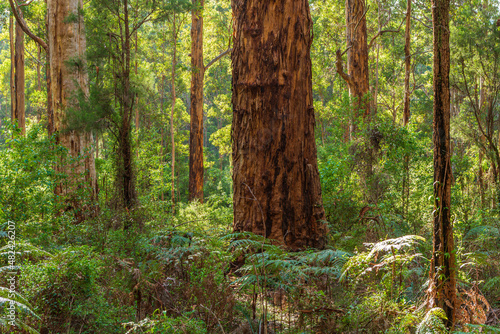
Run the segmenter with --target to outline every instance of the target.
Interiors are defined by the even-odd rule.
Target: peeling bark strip
[[[429,306],[443,308],[448,318],[447,327],[452,327],[455,322],[455,311],[458,307],[456,292],[456,267],[452,224],[450,220],[451,190],[452,173],[450,162],[451,149],[450,144],[450,102],[449,79],[450,64],[449,31],[449,0],[432,0],[432,10],[434,30],[433,34],[434,60],[433,72],[434,82],[434,121],[433,125],[434,129],[433,137],[434,147],[434,189],[435,203],[433,243],[433,253],[430,271]]]
[[[203,90],[204,74],[203,45],[203,20],[202,11],[204,4],[204,0],[193,0],[191,36],[192,41],[191,48],[191,65],[192,69],[191,86],[190,134],[189,182],[189,201],[197,199],[203,202],[204,168],[203,163]]]
[[[314,129],[315,120],[313,106],[310,49],[312,41],[311,32],[312,23],[307,0],[232,0],[234,23],[234,44],[232,53],[233,79],[233,110],[232,139],[233,145],[234,231],[250,231],[274,239],[294,250],[310,247],[324,248],[326,229],[317,162]]]
[[[65,118],[67,108],[78,108],[76,97],[78,90],[82,89],[84,93],[88,95],[88,77],[85,71],[85,56],[86,42],[84,30],[83,17],[81,13],[83,7],[82,0],[47,0],[48,30],[48,48],[50,56],[50,70],[52,101],[54,116],[53,130],[58,133],[58,140],[60,144],[69,150],[70,156],[74,158],[80,156],[84,157],[84,162],[78,161],[68,164],[62,162],[58,169],[67,174],[70,181],[68,185],[59,185],[55,192],[59,194],[71,194],[82,181],[89,182],[94,196],[95,196],[97,187],[96,181],[94,157],[91,151],[92,137],[91,133],[81,133],[74,131],[65,131]]]

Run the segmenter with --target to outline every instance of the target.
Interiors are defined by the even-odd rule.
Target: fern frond
[[[447,319],[446,315],[443,309],[439,308],[433,308],[427,312],[424,318],[421,323],[417,326],[416,330],[416,334],[444,334],[448,333],[443,321]]]

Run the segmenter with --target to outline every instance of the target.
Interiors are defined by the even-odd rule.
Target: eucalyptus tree
[[[231,51],[229,47],[213,59],[206,64],[204,63],[203,48],[203,22],[204,0],[193,0],[191,32],[191,55],[192,77],[191,81],[190,140],[189,179],[189,200],[197,199],[203,201],[204,172],[203,161],[203,137],[204,131],[203,118],[203,89],[205,72],[214,64]]]
[[[314,129],[314,114],[312,90],[310,49],[312,40],[312,24],[308,0],[263,0],[248,2],[241,0],[232,0],[234,23],[234,41],[232,54],[233,74],[232,85],[233,123],[232,127],[233,155],[233,206],[235,231],[250,231],[275,240],[291,249],[302,249],[308,247],[324,248],[326,230],[317,162]]]
[[[86,61],[85,56],[86,45],[85,30],[83,18],[83,2],[79,0],[66,0],[62,1],[52,0],[47,0],[47,42],[35,35],[24,20],[20,5],[14,0],[9,1],[17,22],[24,32],[46,51],[48,61],[47,68],[47,84],[48,126],[49,134],[56,134],[57,142],[68,150],[69,159],[62,158],[56,166],[56,170],[68,176],[67,182],[59,183],[55,190],[56,194],[64,196],[69,208],[81,206],[77,190],[88,185],[92,199],[97,195],[97,188],[94,158],[92,152],[92,134],[87,131],[73,130],[67,127],[68,112],[72,109],[80,109],[77,91],[88,96],[88,78],[85,68]]]
[[[14,30],[13,18],[11,16],[9,29],[11,56],[11,118],[12,122],[17,122],[23,136],[26,132],[25,119],[25,70],[24,68],[25,64],[24,57],[25,59],[24,50],[24,32],[19,22],[16,21]],[[22,12],[19,10],[19,16],[22,17]]]

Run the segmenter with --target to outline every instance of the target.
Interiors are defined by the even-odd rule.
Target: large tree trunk
[[[193,0],[191,35],[192,42],[191,47],[191,64],[192,68],[191,87],[190,133],[189,179],[189,201],[196,199],[202,202],[203,198],[204,173],[203,158],[203,94],[204,72],[203,47],[203,19],[202,12],[204,4],[204,0]]]
[[[347,52],[347,60],[348,74],[352,79],[349,83],[350,96],[358,102],[354,105],[356,109],[355,116],[362,116],[366,118],[370,116],[370,103],[366,95],[369,91],[369,77],[368,54],[366,19],[366,10],[364,0],[346,0],[346,27],[347,47],[349,48]]]
[[[82,182],[89,184],[92,195],[95,199],[97,189],[94,158],[91,145],[93,141],[90,133],[74,131],[67,131],[65,125],[66,109],[71,108],[78,108],[78,103],[76,95],[80,89],[88,96],[88,78],[85,68],[85,57],[86,43],[83,19],[81,12],[83,7],[82,0],[47,0],[48,22],[48,49],[50,57],[50,92],[52,92],[52,106],[54,114],[53,131],[58,133],[58,142],[67,149],[72,158],[80,157],[73,162],[61,162],[58,167],[59,171],[67,174],[69,182],[57,186],[56,193],[63,195],[72,195],[76,189],[82,186]],[[72,198],[73,204],[77,205],[77,198]],[[49,132],[50,130],[50,114],[49,116]]]
[[[232,0],[234,23],[234,46],[232,54],[233,77],[232,81],[233,93],[232,101],[233,107],[232,140],[233,144],[234,231],[249,231],[274,239],[291,249],[303,249],[309,246],[321,248],[325,245],[326,227],[323,222],[325,216],[323,207],[317,162],[314,129],[315,124],[312,93],[310,48],[312,43],[311,32],[312,23],[307,0],[260,0],[254,1]]]
[[[450,102],[449,79],[450,64],[449,31],[449,0],[432,0],[433,25],[434,29],[433,35],[434,59],[433,71],[434,83],[434,120],[433,124],[434,130],[433,136],[434,148],[434,191],[435,203],[433,243],[433,253],[431,262],[430,275],[431,283],[429,289],[429,299],[431,307],[438,307],[443,308],[448,318],[447,326],[452,328],[455,321],[455,311],[458,307],[456,292],[456,267],[452,224],[450,220],[451,194],[452,171],[450,161],[451,150],[450,143]]]

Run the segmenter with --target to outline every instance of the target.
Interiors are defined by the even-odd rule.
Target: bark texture
[[[232,83],[233,95],[232,99],[233,109],[232,138],[233,145],[234,231],[249,231],[271,238],[293,250],[303,249],[308,246],[322,248],[325,244],[326,227],[323,222],[325,216],[323,207],[317,162],[314,129],[315,124],[312,91],[310,49],[312,41],[311,32],[312,23],[307,0],[232,0],[234,23],[234,44],[232,53],[233,79]]]
[[[410,116],[410,83],[411,61],[410,45],[411,29],[411,4],[412,0],[407,0],[406,22],[405,33],[405,44],[404,48],[405,56],[405,75],[404,84],[405,90],[403,116],[403,126],[408,127]],[[405,154],[404,159],[403,189],[402,199],[403,205],[403,217],[407,217],[409,206],[410,181],[409,176],[409,158],[408,154]]]
[[[434,85],[434,118],[433,125],[434,131],[433,135],[434,149],[434,189],[435,203],[433,243],[433,254],[431,262],[430,274],[429,301],[431,307],[441,307],[448,317],[447,326],[452,327],[455,322],[455,311],[458,307],[456,292],[456,267],[452,224],[450,218],[451,190],[452,174],[450,160],[451,153],[450,138],[450,97],[449,82],[450,60],[449,35],[449,0],[432,0],[432,7],[433,22],[434,30],[433,34],[434,60],[433,69]]]
[[[203,202],[204,169],[203,162],[203,95],[204,73],[203,46],[203,20],[202,11],[204,4],[204,0],[193,0],[191,35],[192,42],[191,47],[191,65],[192,69],[191,86],[190,134],[189,179],[189,201],[196,199]]]
[[[410,116],[410,83],[411,61],[410,46],[411,24],[411,0],[407,0],[406,24],[405,31],[405,45],[404,49],[405,53],[405,79],[404,83],[405,87],[404,103],[403,120],[403,125],[406,126],[408,125]]]
[[[175,164],[176,160],[175,141],[175,135],[174,116],[176,100],[175,73],[175,69],[177,62],[176,55],[177,57],[177,39],[178,35],[176,25],[176,14],[174,11],[172,20],[173,24],[173,30],[172,34],[173,44],[173,51],[171,75],[171,95],[172,101],[171,105],[170,122],[171,146],[172,163],[171,176],[171,191],[172,213],[175,213]]]
[[[24,67],[25,63],[24,46],[24,33],[19,23],[16,22],[15,33],[15,94],[16,100],[14,112],[12,116],[12,121],[16,120],[19,127],[23,136],[24,136],[26,132],[25,121],[25,71]],[[22,16],[21,12],[20,14],[21,18]]]
[[[9,40],[10,58],[11,62],[10,83],[11,105],[11,118],[12,122],[15,118],[16,102],[17,101],[16,96],[16,86],[15,79],[16,81],[15,70],[15,26],[14,21],[12,17],[10,17],[9,26]]]
[[[94,156],[91,145],[93,141],[91,134],[74,131],[67,131],[65,123],[66,112],[68,108],[78,108],[78,102],[76,96],[79,89],[88,95],[88,78],[85,68],[85,55],[86,43],[82,11],[82,0],[47,0],[48,30],[48,49],[50,56],[50,90],[52,94],[52,105],[54,114],[53,131],[58,133],[58,140],[61,145],[68,149],[70,156],[74,158],[81,157],[69,163],[62,162],[58,168],[69,176],[69,183],[58,185],[56,192],[63,195],[70,194],[77,188],[82,186],[82,182],[89,184],[94,198],[97,190]]]
[[[347,60],[348,74],[350,78],[349,82],[349,87],[350,95],[357,100],[357,107],[356,116],[361,116],[368,117],[370,114],[370,104],[366,96],[369,91],[369,77],[368,54],[366,19],[366,9],[364,0],[346,0],[346,26],[347,48]]]
[[[10,41],[11,65],[10,87],[11,91],[11,121],[17,123],[22,135],[24,136],[26,131],[25,124],[25,92],[24,45],[24,34],[23,30],[18,22],[15,23],[11,16],[9,29]],[[22,19],[22,12],[19,11],[19,15]]]

